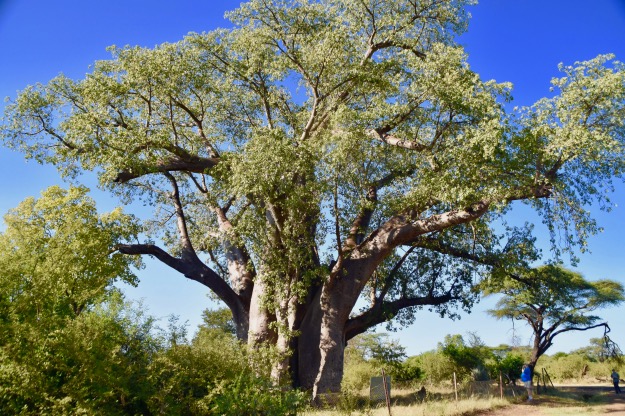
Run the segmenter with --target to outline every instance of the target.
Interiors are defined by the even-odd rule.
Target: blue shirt
[[[528,365],[522,372],[521,377],[521,381],[525,382],[527,381],[531,381],[531,369]]]

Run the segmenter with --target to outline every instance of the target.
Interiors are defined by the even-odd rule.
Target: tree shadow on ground
[[[604,406],[614,401],[613,393],[611,388],[604,386],[559,386],[554,388],[552,387],[534,396],[535,400],[537,404],[544,404],[551,407],[579,406],[581,402],[586,406],[591,407]]]

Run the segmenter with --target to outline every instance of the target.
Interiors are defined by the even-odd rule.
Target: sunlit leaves
[[[52,187],[43,191],[40,198],[28,198],[5,215],[5,228],[0,235],[0,370],[0,409],[6,413],[42,414],[90,413],[91,406],[118,408],[114,403],[122,397],[128,398],[128,408],[133,407],[135,398],[129,398],[142,387],[132,384],[133,371],[139,372],[151,347],[148,333],[152,322],[139,316],[128,317],[129,310],[113,288],[113,283],[119,280],[132,284],[137,284],[132,266],[141,266],[139,261],[112,251],[115,245],[136,237],[139,229],[134,218],[125,214],[119,209],[102,215],[97,212],[94,201],[87,196],[88,190],[83,187],[64,189]],[[124,345],[136,355],[121,350]]]
[[[518,246],[503,248],[491,228],[514,200],[531,201],[540,211],[551,233],[554,250],[585,247],[588,236],[599,230],[589,214],[589,206],[596,201],[608,208],[613,177],[622,176],[625,109],[625,67],[608,55],[562,67],[563,77],[552,80],[555,95],[509,115],[504,104],[511,100],[509,84],[483,80],[470,67],[467,56],[454,40],[467,28],[469,1],[451,0],[331,0],[315,1],[251,0],[228,14],[234,28],[190,35],[178,42],[151,47],[111,47],[112,58],[98,62],[84,79],[75,81],[59,76],[48,83],[27,88],[8,104],[0,135],[7,144],[40,161],[56,165],[66,176],[94,170],[102,186],[129,197],[137,196],[157,209],[145,229],[152,239],[161,239],[175,256],[186,246],[208,255],[212,267],[226,278],[228,247],[235,247],[246,257],[243,267],[273,284],[276,295],[304,294],[312,281],[327,278],[329,266],[378,230],[392,218],[408,228],[414,221],[436,221],[435,215],[459,212],[480,203],[492,210],[467,230],[462,226],[436,237],[474,256],[502,254],[501,264],[529,263],[537,258],[529,231],[516,235]],[[421,256],[457,287],[468,287],[477,268],[470,263],[438,268],[440,254]],[[403,252],[391,236],[366,276],[350,277],[364,282],[391,269]],[[405,294],[415,295],[421,279],[406,273],[391,286],[395,291],[405,283]],[[181,238],[180,223],[185,222],[190,241]]]
[[[613,280],[606,280],[589,281],[585,279],[578,273],[557,266],[546,265],[515,277],[510,277],[504,280],[493,280],[486,289],[486,294],[502,294],[503,296],[498,302],[496,308],[490,311],[495,317],[525,320],[535,328],[539,328],[546,330],[553,325],[554,328],[583,328],[599,322],[601,317],[590,314],[598,309],[619,304],[625,300],[623,285]]]
[[[4,312],[44,317],[50,314],[55,316],[76,315],[94,303],[116,279],[135,284],[137,280],[130,266],[136,264],[136,260],[119,254],[111,254],[113,246],[135,236],[138,230],[135,220],[118,209],[107,214],[99,215],[92,200],[87,197],[87,188],[71,188],[67,191],[57,187],[52,187],[44,191],[40,199],[28,198],[5,216],[6,229],[0,236],[0,262],[2,266],[3,296],[11,300]]]

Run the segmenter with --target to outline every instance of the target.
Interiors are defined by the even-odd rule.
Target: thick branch
[[[375,307],[359,315],[348,320],[345,326],[345,339],[346,341],[364,332],[368,329],[376,325],[387,321],[396,315],[402,309],[410,307],[419,306],[430,305],[434,306],[443,304],[455,299],[449,292],[444,295],[440,296],[427,295],[429,296],[410,298],[402,298],[394,301],[382,303]]]
[[[560,330],[555,332],[550,336],[552,340],[555,336],[565,332],[574,331],[584,331],[592,329],[603,326],[606,330],[605,333],[611,332],[609,326],[607,322],[603,322],[603,323],[585,327],[572,327],[564,328]]]
[[[125,183],[131,180],[148,174],[160,172],[182,171],[194,173],[205,173],[205,172],[218,164],[220,160],[219,158],[211,158],[191,157],[187,159],[183,159],[177,156],[173,156],[159,160],[154,166],[152,166],[134,170],[132,169],[121,171],[113,181],[117,183]]]
[[[172,256],[164,250],[157,246],[152,244],[120,244],[115,247],[119,253],[130,255],[150,255],[177,271],[181,273],[186,277],[199,283],[207,287],[215,293],[219,298],[223,300],[232,311],[245,310],[244,306],[239,297],[221,277],[211,269],[198,260],[198,261],[183,260]]]
[[[418,57],[422,59],[426,58],[425,54],[411,46],[392,40],[384,40],[386,41],[379,42],[375,44],[370,45],[369,48],[366,52],[362,62],[370,59],[376,52],[386,48],[395,47],[404,50],[408,50],[414,53]]]
[[[416,246],[457,258],[471,261],[488,266],[496,266],[500,265],[501,259],[498,253],[488,253],[481,255],[474,252],[444,244],[439,239],[429,238],[424,239],[419,239],[415,242]]]
[[[174,176],[167,172],[163,175],[165,175],[172,185],[173,190],[171,197],[175,210],[177,221],[177,226],[180,237],[180,242],[182,249],[182,258],[191,260],[192,261],[197,261],[198,259],[197,255],[193,247],[188,233],[184,211],[180,198],[179,188]]]
[[[439,231],[457,225],[469,222],[479,218],[486,213],[490,206],[491,202],[487,200],[483,200],[463,209],[453,210],[414,221],[409,215],[398,215],[391,218],[375,231],[360,245],[364,251],[372,250],[377,251],[377,250],[386,251],[403,244],[406,244],[416,239],[418,236],[432,232]]]
[[[348,236],[345,242],[343,249],[347,249],[350,250],[357,246],[363,240],[366,231],[369,226],[372,217],[375,210],[375,205],[377,201],[377,189],[372,186],[369,189],[365,198],[366,201],[359,214],[353,222]]]
[[[253,280],[255,272],[251,267],[251,259],[246,249],[235,242],[234,228],[231,222],[226,215],[226,210],[219,207],[214,207],[213,210],[215,212],[221,234],[222,244],[225,254],[228,266],[228,274],[230,278],[231,285],[244,300],[248,305],[251,299],[253,288]]]
[[[400,147],[406,149],[420,151],[424,151],[428,149],[428,146],[424,145],[424,144],[402,139],[386,133],[376,130],[370,130],[366,133],[371,137],[393,146]]]

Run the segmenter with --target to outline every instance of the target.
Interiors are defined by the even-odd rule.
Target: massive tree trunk
[[[267,287],[261,276],[257,276],[252,294],[249,310],[250,321],[249,326],[249,331],[247,335],[248,344],[252,347],[265,343],[269,345],[274,345],[277,339],[277,334],[275,330],[271,328],[271,324],[276,321],[275,314],[270,311],[263,302],[263,299],[266,295]]]
[[[346,307],[340,290],[332,290],[337,287],[330,282],[321,289],[320,303],[322,314],[319,337],[319,344],[320,360],[318,370],[313,387],[313,398],[316,399],[322,394],[339,392],[343,374],[345,341],[344,334],[344,326],[351,309]]]
[[[319,301],[320,314],[319,337],[319,361],[318,370],[313,387],[313,398],[317,399],[322,394],[339,392],[343,376],[344,358],[344,351],[346,344],[345,332],[346,324],[362,290],[377,266],[382,259],[384,251],[363,253],[354,249],[349,260],[338,262],[320,292]]]
[[[306,312],[299,328],[300,334],[297,339],[297,353],[298,357],[297,366],[297,374],[296,385],[306,390],[312,390],[318,373],[320,360],[320,351],[319,347],[322,316],[322,311],[320,303],[321,293],[321,288],[315,291],[307,306]]]
[[[297,295],[293,294],[289,290],[286,294],[278,295],[280,299],[276,309],[276,317],[278,325],[278,335],[276,343],[278,358],[272,370],[272,379],[281,386],[288,381],[292,386],[295,382],[293,375],[290,372],[291,359],[290,358],[294,353],[293,349],[295,344],[291,341],[294,337],[298,318],[298,305],[299,301]]]

